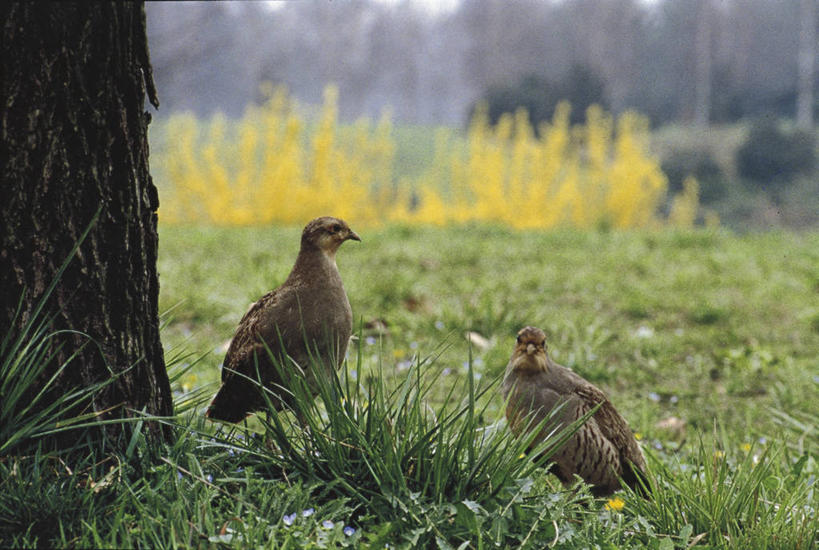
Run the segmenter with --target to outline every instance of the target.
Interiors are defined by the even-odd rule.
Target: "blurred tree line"
[[[814,101],[815,0],[562,0],[469,0],[455,3],[449,11],[429,12],[423,3],[404,1],[353,0],[344,2],[317,1],[270,3],[150,3],[147,8],[149,37],[157,84],[165,107],[207,114],[219,110],[235,116],[258,97],[259,83],[266,81],[286,85],[297,99],[319,104],[325,83],[336,82],[340,90],[340,114],[345,120],[364,115],[375,117],[389,106],[396,121],[463,125],[477,101],[488,98],[494,106],[493,119],[505,104],[529,101],[533,121],[549,117],[557,99],[569,99],[575,106],[575,117],[582,117],[585,105],[596,101],[616,113],[632,107],[650,116],[655,125],[679,120],[692,123],[727,122],[764,113],[793,118],[799,110],[803,124],[812,124]]]

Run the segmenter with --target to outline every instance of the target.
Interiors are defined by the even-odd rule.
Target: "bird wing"
[[[641,470],[645,470],[646,466],[644,457],[627,423],[611,403],[603,392],[591,384],[586,383],[578,386],[574,391],[583,401],[588,410],[600,404],[593,417],[601,434],[619,450],[620,457],[632,463]]]
[[[519,435],[528,426],[530,430],[548,417],[556,406],[566,401],[566,397],[549,385],[547,377],[540,373],[536,375],[511,373],[504,381],[503,388],[504,396],[507,400],[506,416],[510,427],[515,435]],[[570,416],[566,409],[571,408],[566,406],[555,421],[559,423],[561,419],[566,419]],[[537,441],[545,437],[555,426],[545,426]]]
[[[285,349],[293,349],[290,343],[293,335],[287,334],[286,328],[281,329],[275,320],[285,313],[288,295],[281,287],[265,295],[252,305],[242,318],[231,342],[223,363],[222,382],[226,381],[238,372],[246,376],[255,376],[255,356],[261,358],[266,357],[265,341],[271,350],[280,349],[279,338],[285,343]]]

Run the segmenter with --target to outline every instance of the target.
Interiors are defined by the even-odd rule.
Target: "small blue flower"
[[[663,447],[661,443],[659,442],[655,442],[653,446],[656,450],[662,450]]]
[[[442,370],[442,374],[445,375],[449,375],[451,373],[451,369],[447,367]]]
[[[814,377],[813,375],[813,381],[818,384],[819,384],[819,375],[815,375]]]
[[[296,518],[296,513],[293,513],[289,515],[284,515],[282,519],[283,523],[288,527],[292,525]]]
[[[372,336],[367,336],[365,339],[365,343],[368,345],[374,345],[376,342],[376,338]]]
[[[767,443],[767,439],[764,437],[760,437],[758,440],[758,441],[761,445],[765,445]]]
[[[413,350],[418,348],[418,343],[415,341],[414,341],[409,344],[410,349],[414,349]]]
[[[309,508],[307,509],[302,511],[302,516],[305,517],[309,517],[314,514],[315,511],[314,508]]]
[[[484,366],[484,361],[482,358],[478,357],[473,360],[473,366],[477,367],[479,368]]]
[[[233,449],[228,449],[228,453],[231,457],[235,456],[235,453]]]
[[[350,373],[351,378],[355,380],[356,378],[357,380],[358,376],[357,370],[353,369],[354,370],[350,370],[349,375]]]
[[[678,396],[674,395],[672,395],[669,400],[671,404],[676,404],[679,400]]]
[[[238,473],[242,473],[244,470],[244,468],[243,467],[239,467],[235,470],[237,474]]]
[[[655,392],[650,392],[648,395],[648,397],[651,401],[658,402],[660,401],[660,395]]]
[[[343,530],[343,533],[348,537],[353,535],[356,531],[353,527],[349,526],[345,526]]]
[[[208,474],[205,479],[210,483],[214,482],[213,481],[213,476],[210,474]]]
[[[180,480],[181,480],[183,476],[182,472],[178,470],[177,473],[177,479]]]
[[[444,324],[442,321],[438,320],[439,321],[436,321],[434,325],[436,329],[441,330],[443,330],[445,325]]]
[[[332,521],[328,520],[324,520],[322,523],[322,526],[326,529],[331,529],[334,527],[334,523]]]

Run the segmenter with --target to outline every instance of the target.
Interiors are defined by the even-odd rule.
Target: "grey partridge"
[[[240,322],[223,362],[222,385],[205,413],[208,418],[236,423],[251,413],[265,408],[266,401],[259,387],[259,382],[274,395],[270,400],[277,410],[292,402],[292,395],[287,392],[287,377],[305,375],[308,387],[314,396],[318,391],[318,386],[312,374],[337,368],[343,360],[352,331],[352,312],[335,260],[336,251],[347,240],[361,240],[344,221],[331,217],[320,217],[309,222],[303,230],[299,254],[289,275],[281,286],[263,296],[251,306]],[[271,352],[279,366],[274,365]]]
[[[644,477],[646,466],[645,458],[627,423],[614,407],[602,391],[569,369],[554,362],[547,354],[546,337],[541,329],[529,326],[518,331],[514,351],[506,368],[502,386],[503,397],[507,400],[506,415],[509,427],[517,437],[525,430],[537,427],[557,405],[562,405],[552,421],[547,421],[539,436],[535,438],[534,446],[554,429],[567,425],[582,417],[599,404],[599,408],[557,451],[550,459],[554,464],[553,471],[564,484],[571,482],[575,473],[590,485],[595,496],[609,495],[621,487],[620,480],[643,494],[643,485],[637,480]]]

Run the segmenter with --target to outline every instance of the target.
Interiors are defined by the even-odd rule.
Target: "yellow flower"
[[[606,510],[618,512],[622,510],[625,505],[625,501],[618,497],[608,500],[604,507]]]
[[[151,127],[162,143],[151,158],[163,198],[162,223],[207,223],[219,225],[302,224],[312,217],[331,211],[356,227],[395,223],[438,225],[476,221],[501,223],[518,228],[548,228],[561,225],[578,226],[653,227],[662,224],[690,227],[697,218],[700,204],[696,180],[686,180],[683,191],[673,198],[670,216],[660,216],[660,208],[666,201],[668,182],[657,158],[649,151],[649,120],[635,113],[625,113],[616,118],[595,106],[588,109],[585,125],[572,127],[568,102],[557,106],[552,121],[533,128],[524,109],[504,116],[495,126],[490,124],[486,106],[477,110],[465,136],[443,129],[435,132],[433,157],[429,166],[414,178],[404,177],[396,167],[396,142],[389,113],[375,124],[365,120],[349,126],[338,121],[338,87],[328,85],[315,125],[302,113],[285,89],[264,85],[264,104],[250,107],[238,121],[217,115],[207,122],[190,115],[176,115]],[[708,225],[719,224],[717,216],[705,212]]]
[[[745,443],[740,446],[741,450],[745,452],[749,452],[751,448],[751,444],[749,443]]]
[[[642,434],[639,432],[635,432],[634,434],[634,438],[639,441],[640,440],[643,438]]]
[[[519,456],[518,458],[520,459],[524,459],[526,457],[526,453],[524,453],[522,452]]]
[[[725,454],[723,451],[719,450],[718,450],[714,452],[714,457],[719,460],[720,459],[724,458]]]

